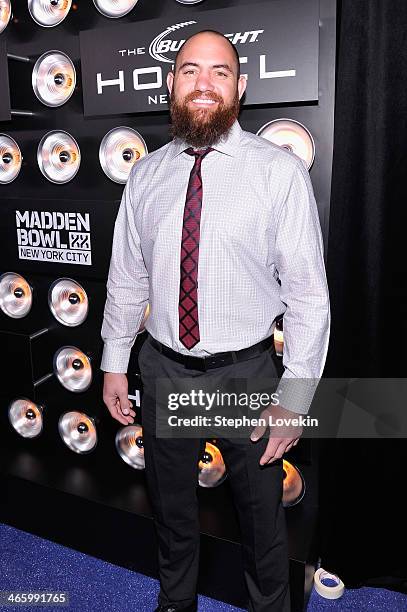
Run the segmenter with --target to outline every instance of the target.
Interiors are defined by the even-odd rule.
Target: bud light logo
[[[165,38],[180,29],[198,23],[195,21],[188,21],[170,26],[163,32],[156,37],[151,43],[149,47],[149,53],[156,60],[169,63],[173,63],[174,59],[168,57],[163,53],[170,53],[168,52],[176,53],[185,41],[185,39],[180,41],[167,39]]]

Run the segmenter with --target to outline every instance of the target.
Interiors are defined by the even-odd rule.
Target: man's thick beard
[[[199,97],[200,92],[194,92],[186,97],[182,103],[178,103],[175,98],[173,89],[170,98],[170,110],[172,122],[171,131],[173,137],[179,138],[194,148],[201,148],[211,146],[218,142],[230,129],[235,121],[238,117],[240,108],[240,100],[237,92],[231,106],[225,106],[223,100],[214,94],[211,98],[219,102],[217,110],[206,109],[191,111],[186,104],[191,100]]]

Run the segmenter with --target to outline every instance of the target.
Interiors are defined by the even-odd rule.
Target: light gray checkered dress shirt
[[[115,224],[104,317],[101,334],[105,344],[101,365],[103,371],[126,373],[130,352],[142,322],[147,303],[151,306],[146,328],[153,337],[180,353],[196,356],[241,349],[261,341],[273,332],[276,317],[284,312],[284,379],[318,379],[322,374],[328,347],[330,320],[329,298],[323,256],[323,244],[317,208],[308,171],[298,157],[260,137],[245,131],[236,120],[227,136],[202,161],[203,200],[201,216],[198,279],[198,302],[200,342],[189,351],[179,340],[180,249],[186,191],[194,158],[184,152],[189,145],[176,139],[144,157],[133,166],[126,184]],[[286,407],[303,414],[308,411],[311,397],[304,397]]]

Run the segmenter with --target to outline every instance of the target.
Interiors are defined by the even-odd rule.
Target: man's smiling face
[[[207,32],[203,32],[194,36],[183,45],[178,55],[174,75],[171,71],[166,79],[170,95],[173,134],[183,139],[193,146],[210,146],[229,130],[238,116],[241,98],[246,86],[245,78],[238,75],[237,59],[229,42],[225,37]]]

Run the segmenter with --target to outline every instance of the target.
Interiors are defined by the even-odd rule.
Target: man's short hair
[[[239,55],[236,48],[234,44],[220,32],[215,30],[210,29],[206,29],[199,32],[194,33],[187,38],[176,54],[174,64],[174,74],[176,71],[176,67],[178,56],[181,51],[186,43],[191,39],[196,36],[203,33],[210,33],[215,35],[220,36],[226,40],[229,44],[233,51],[235,58],[236,62],[237,74],[237,78],[241,77],[240,76],[240,62]]]

